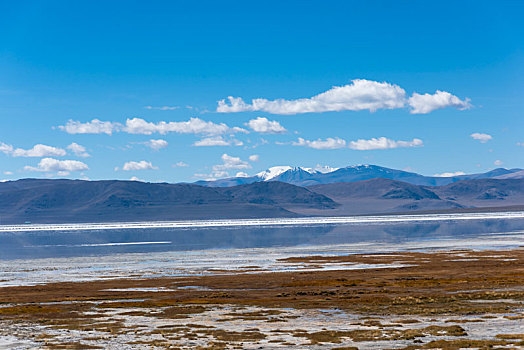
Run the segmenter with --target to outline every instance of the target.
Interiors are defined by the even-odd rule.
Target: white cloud
[[[83,123],[77,121],[69,120],[65,126],[58,126],[59,129],[66,132],[70,134],[102,134],[104,133],[110,135],[114,132],[121,130],[122,124],[114,122],[105,121],[101,121],[97,119],[94,119],[89,122]]]
[[[35,145],[30,149],[15,148],[11,145],[6,144],[0,142],[0,152],[2,152],[13,157],[41,157],[62,156],[66,156],[66,151],[63,149],[51,146],[40,144]]]
[[[231,145],[231,141],[227,141],[221,136],[217,137],[215,137],[205,138],[200,140],[193,143],[193,146],[201,147],[202,146],[227,146]]]
[[[150,110],[163,110],[161,111],[174,110],[178,109],[181,107],[175,106],[146,106],[143,108]]]
[[[148,122],[140,118],[134,118],[130,119],[127,119],[124,131],[133,134],[144,134],[148,135],[154,133],[166,134],[170,132],[185,134],[201,134],[216,135],[228,133],[248,132],[244,129],[236,127],[231,128],[223,123],[218,124],[208,121],[207,122],[199,118],[191,118],[187,121],[179,122],[167,122],[163,121],[156,123]]]
[[[362,79],[354,79],[351,84],[340,86],[336,86],[327,91],[310,98],[305,98],[294,100],[287,100],[283,99],[271,100],[260,98],[251,100],[251,104],[246,103],[240,98],[228,97],[229,103],[224,100],[218,102],[217,112],[227,113],[231,112],[254,111],[263,111],[275,114],[294,114],[316,112],[339,111],[347,110],[356,111],[364,110],[375,111],[379,109],[391,109],[404,107],[405,101],[405,91],[397,85],[393,85],[385,82],[379,82]]]
[[[435,94],[429,94],[427,93],[422,95],[417,93],[413,93],[412,97],[409,98],[408,103],[411,108],[410,114],[426,114],[438,109],[453,107],[462,110],[471,108],[470,99],[466,98],[462,100],[448,92],[437,90]]]
[[[324,140],[320,139],[311,141],[312,140],[306,140],[302,138],[298,138],[298,142],[292,142],[292,145],[297,146],[303,146],[316,149],[337,149],[346,147],[346,141],[342,139],[338,138],[328,138]]]
[[[172,167],[176,168],[177,167],[188,167],[189,165],[181,161],[179,162],[178,162],[172,165]]]
[[[397,85],[363,79],[354,79],[351,84],[333,87],[329,90],[312,97],[293,100],[278,99],[270,100],[262,98],[252,99],[250,103],[246,103],[242,98],[230,96],[219,101],[216,111],[220,113],[228,113],[252,111],[262,111],[274,114],[287,114],[316,113],[332,111],[342,111],[346,110],[355,111],[367,110],[373,112],[379,109],[393,109],[404,108],[407,104],[411,109],[412,114],[425,114],[440,108],[452,107],[463,110],[471,107],[470,100],[466,98],[462,100],[448,92],[437,90],[435,94],[423,94],[413,93],[409,99],[406,98],[406,91]]]
[[[130,178],[130,181],[144,182],[146,181],[135,176],[134,176]]]
[[[90,157],[90,156],[87,152],[85,147],[76,143],[72,142],[68,147],[67,145],[67,149],[72,151],[76,156],[81,157]]]
[[[144,160],[137,162],[136,161],[132,161],[126,162],[122,168],[122,170],[126,171],[147,170],[155,170],[159,168],[157,167],[152,165],[152,163]]]
[[[465,172],[459,171],[455,172],[446,172],[438,174],[435,174],[432,176],[437,177],[451,177],[465,175]]]
[[[491,140],[492,138],[492,136],[488,134],[482,133],[473,133],[469,136],[476,140],[480,141],[481,143],[485,143]]]
[[[213,181],[220,178],[224,178],[229,177],[229,173],[226,171],[225,171],[218,170],[214,171],[210,174],[205,174],[197,173],[193,175],[194,177],[199,178],[203,178],[204,180]]]
[[[246,125],[251,129],[255,131],[255,132],[273,134],[278,134],[285,133],[287,130],[277,121],[271,121],[266,118],[262,117],[258,117],[258,118],[250,120]]]
[[[148,141],[143,143],[143,144],[152,149],[156,151],[157,151],[168,146],[168,142],[162,139],[151,139]]]
[[[216,171],[223,171],[229,169],[247,169],[251,168],[251,165],[247,162],[242,160],[238,157],[229,156],[229,155],[224,153],[221,157],[223,164],[215,165],[213,166],[213,170]]]
[[[249,177],[249,175],[247,173],[243,172],[237,172],[235,176],[236,177]]]
[[[259,161],[259,155],[253,154],[255,155],[250,155],[249,158],[250,161],[254,162]]]
[[[6,175],[13,175],[13,172],[9,171],[4,171],[3,174]]]
[[[202,139],[193,143],[193,146],[201,147],[204,146],[229,146],[233,145],[236,146],[242,146],[243,142],[239,140],[235,139],[225,140],[222,136],[219,136],[215,137],[211,137]]]
[[[36,167],[29,166],[25,166],[24,169],[28,171],[53,172],[59,172],[59,175],[63,176],[68,175],[64,173],[67,173],[76,171],[80,171],[89,170],[88,166],[84,163],[79,161],[73,160],[59,160],[52,158],[42,158]]]
[[[97,119],[84,123],[77,121],[69,120],[65,126],[60,126],[57,128],[71,134],[99,134],[104,133],[110,135],[114,132],[126,132],[132,134],[141,134],[150,135],[154,133],[165,134],[172,132],[184,134],[198,134],[217,135],[229,133],[237,133],[239,132],[248,133],[248,131],[239,127],[230,127],[223,123],[214,123],[209,121],[205,121],[199,118],[191,118],[187,121],[177,122],[171,122],[161,121],[156,123],[150,122],[140,118],[132,118],[126,120],[125,126],[117,122],[101,121]]]
[[[12,154],[14,147],[11,145],[6,144],[2,142],[0,142],[0,152],[2,152],[8,155]]]
[[[397,141],[383,137],[373,138],[368,140],[362,139],[355,141],[350,141],[348,148],[355,150],[367,150],[388,149],[408,147],[419,147],[423,146],[423,141],[419,139],[415,138],[410,141]]]
[[[495,160],[494,163],[495,166],[499,166],[503,164],[504,163],[500,160]]]

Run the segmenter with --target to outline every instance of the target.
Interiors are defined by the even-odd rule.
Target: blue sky
[[[30,177],[54,177],[104,179],[129,179],[133,177],[150,181],[180,182],[245,173],[250,175],[276,165],[341,167],[365,162],[427,174],[482,172],[500,166],[509,168],[524,167],[524,23],[524,3],[520,1],[445,1],[433,2],[407,1],[267,1],[261,2],[217,1],[110,1],[13,1],[0,3],[0,180]]]

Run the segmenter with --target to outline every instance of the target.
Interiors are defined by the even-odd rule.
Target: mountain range
[[[211,187],[226,187],[257,182],[270,181],[277,181],[284,182],[300,186],[308,186],[333,183],[362,181],[377,178],[383,178],[401,181],[416,185],[433,186],[440,186],[463,180],[472,179],[497,178],[524,178],[524,169],[512,169],[498,168],[488,172],[482,173],[444,177],[440,176],[426,176],[411,172],[383,167],[375,165],[355,165],[342,168],[314,170],[310,168],[283,166],[274,167],[250,177],[235,177],[215,180],[199,181],[194,184]]]
[[[119,180],[93,181],[54,179],[25,179],[0,183],[0,224],[80,222],[137,221],[228,218],[288,217],[310,215],[324,216],[420,212],[434,212],[496,210],[524,210],[524,172],[520,169],[496,169],[486,173],[445,177],[428,177],[414,173],[371,165],[362,165],[318,171],[305,168],[275,167],[251,177],[241,177],[190,184],[151,183]]]

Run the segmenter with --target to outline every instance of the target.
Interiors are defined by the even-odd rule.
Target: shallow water
[[[277,260],[293,256],[322,255],[339,255],[355,253],[439,249],[508,249],[524,245],[524,219],[521,213],[497,213],[496,217],[478,214],[395,216],[367,218],[351,218],[344,223],[328,224],[320,220],[316,223],[249,226],[243,225],[195,227],[163,227],[131,228],[124,225],[110,229],[80,229],[78,225],[73,231],[63,229],[47,231],[39,230],[0,232],[0,286],[43,283],[59,281],[82,281],[100,278],[166,276],[215,273],[222,273],[226,270],[279,271],[309,268],[298,264],[285,264]],[[367,266],[347,265],[348,269],[367,268]],[[324,269],[331,268],[325,264]]]

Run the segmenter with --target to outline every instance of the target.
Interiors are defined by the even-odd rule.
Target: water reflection
[[[488,220],[423,222],[411,223],[316,225],[306,226],[258,227],[226,227],[183,229],[162,228],[152,229],[130,229],[90,231],[72,231],[8,232],[0,233],[0,260],[97,256],[128,253],[162,252],[202,250],[208,249],[285,247],[361,243],[366,242],[397,243],[447,238],[472,239],[482,234],[503,233],[524,230],[524,219],[490,219]]]

